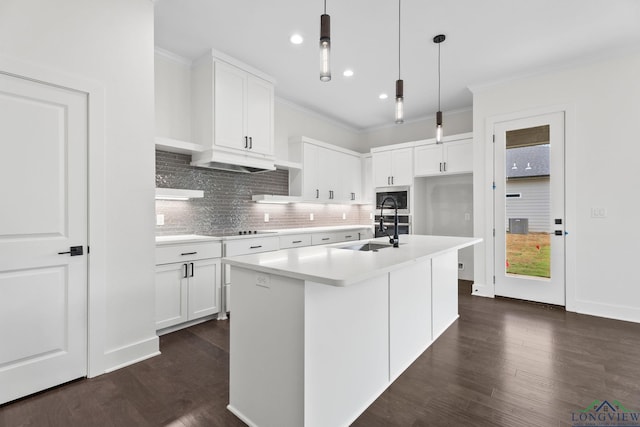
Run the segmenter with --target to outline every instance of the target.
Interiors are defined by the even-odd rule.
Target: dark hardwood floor
[[[640,325],[565,312],[562,308],[505,299],[488,299],[469,296],[469,283],[460,282],[460,319],[450,328],[397,379],[355,422],[353,426],[569,426],[575,424],[571,416],[596,400],[618,401],[633,412],[640,412]],[[228,399],[228,321],[212,321],[160,337],[162,355],[96,378],[79,380],[0,407],[0,426],[240,426],[245,425],[225,409]]]

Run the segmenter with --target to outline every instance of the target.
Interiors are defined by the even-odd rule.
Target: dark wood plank
[[[365,427],[412,426],[570,426],[572,412],[582,409],[594,400],[618,400],[631,410],[640,410],[640,325],[566,312],[558,307],[506,299],[487,299],[470,296],[470,283],[461,281],[459,288],[461,317],[390,386],[352,425]],[[0,406],[0,426],[215,426],[241,426],[245,425],[228,411],[229,321],[211,321],[160,337],[162,355],[96,378],[80,380],[7,404]]]

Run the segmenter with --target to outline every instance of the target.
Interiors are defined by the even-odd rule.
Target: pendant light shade
[[[330,58],[330,49],[331,45],[330,36],[330,16],[326,14],[326,0],[324,1],[324,13],[321,15],[320,22],[320,81],[327,82],[331,80]]]
[[[446,40],[446,35],[441,34],[434,37],[433,40],[434,43],[438,44],[438,110],[436,114],[436,143],[442,143],[443,134],[442,119],[442,113],[440,105],[440,99],[441,83],[440,60],[440,44]]]
[[[404,111],[403,86],[403,80],[400,79],[396,81],[396,92],[395,115],[395,124],[401,124],[405,121],[403,119],[404,115]]]
[[[396,91],[395,114],[395,124],[402,124],[404,121],[404,106],[403,85],[403,81],[400,74],[401,67],[400,66],[401,55],[400,51],[401,41],[401,0],[398,0],[398,79],[396,82]]]

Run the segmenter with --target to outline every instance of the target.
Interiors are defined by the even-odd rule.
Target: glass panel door
[[[499,123],[495,127],[495,238],[495,267],[496,295],[556,304],[564,306],[564,121],[563,112]]]

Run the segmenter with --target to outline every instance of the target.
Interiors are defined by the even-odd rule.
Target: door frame
[[[495,125],[500,122],[523,119],[528,117],[563,112],[565,117],[565,154],[564,158],[565,188],[565,245],[565,310],[570,311],[576,311],[576,260],[577,208],[576,202],[577,176],[577,165],[575,160],[577,156],[577,147],[575,127],[575,107],[570,104],[556,104],[547,106],[491,116],[485,119],[484,148],[484,177],[485,183],[484,212],[479,212],[484,214],[484,234],[486,243],[484,264],[485,275],[484,280],[491,292],[490,298],[495,296],[495,287],[493,280],[495,265],[495,239],[493,235],[495,212],[495,192],[493,188],[495,166],[493,137]],[[479,282],[483,278],[475,278]]]
[[[88,114],[87,157],[87,196],[88,240],[87,259],[88,278],[87,283],[87,376],[92,377],[105,373],[106,298],[106,190],[105,121],[105,86],[99,82],[6,56],[0,55],[0,72],[17,77],[85,93],[87,97]]]

